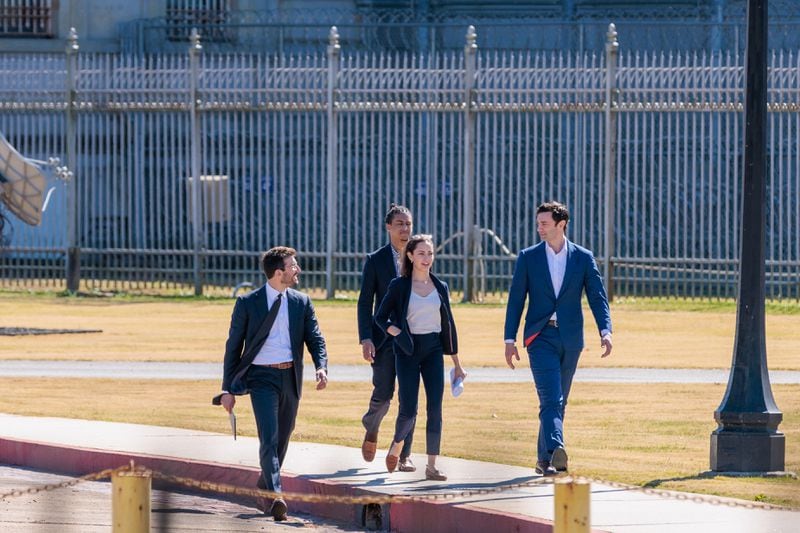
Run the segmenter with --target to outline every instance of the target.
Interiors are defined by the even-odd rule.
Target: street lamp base
[[[722,472],[779,472],[785,469],[785,437],[783,433],[751,432],[718,430],[711,433],[710,460],[711,471]]]
[[[701,478],[713,479],[719,477],[746,478],[775,478],[798,479],[798,473],[791,471],[755,471],[751,472],[741,471],[710,471],[706,472],[702,472],[699,476]]]

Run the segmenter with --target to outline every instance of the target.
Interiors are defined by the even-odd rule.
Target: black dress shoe
[[[282,498],[278,498],[273,501],[270,511],[270,513],[276,522],[281,521],[287,520],[288,516],[287,517],[288,508],[285,502]]]
[[[563,472],[567,471],[568,467],[568,457],[566,451],[564,447],[559,446],[553,451],[551,459],[551,465],[559,472]]]
[[[535,468],[536,473],[545,477],[556,476],[558,473],[556,469],[548,462],[544,461],[538,461]]]

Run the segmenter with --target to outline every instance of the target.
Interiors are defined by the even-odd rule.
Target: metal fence
[[[76,174],[71,185],[59,184],[40,228],[14,222],[0,259],[3,287],[84,287],[101,290],[209,289],[258,280],[257,253],[278,243],[297,247],[304,270],[304,289],[356,291],[364,255],[386,241],[381,219],[391,200],[409,205],[415,216],[415,230],[433,233],[440,247],[436,269],[466,298],[501,297],[508,287],[515,252],[537,241],[533,213],[538,202],[559,198],[572,208],[568,237],[594,251],[617,295],[730,297],[736,294],[741,202],[743,59],[735,54],[660,54],[617,51],[612,34],[606,50],[595,53],[522,53],[478,51],[473,32],[461,53],[346,53],[332,31],[327,53],[310,56],[204,53],[196,41],[184,55],[79,54],[73,40],[66,55],[0,56],[0,130],[24,155],[40,159],[59,155]],[[800,56],[789,52],[772,55],[769,68],[769,216],[767,220],[767,295],[772,298],[800,298]]]

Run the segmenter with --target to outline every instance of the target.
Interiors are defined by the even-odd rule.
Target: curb
[[[554,527],[551,521],[510,513],[502,513],[470,503],[446,501],[405,501],[382,505],[369,505],[290,501],[290,510],[335,520],[357,527],[404,532],[429,531],[461,533],[484,533],[488,531],[506,531],[540,533],[550,533]],[[132,459],[137,464],[165,474],[253,489],[261,472],[256,468],[145,454],[118,452],[89,448],[65,446],[42,442],[0,437],[0,463],[37,469],[59,474],[79,476],[128,464]],[[385,495],[381,493],[323,479],[313,479],[290,473],[281,473],[284,491],[326,495],[344,496]],[[245,505],[255,505],[249,499],[232,496]],[[154,480],[154,487],[169,487],[162,481]],[[232,494],[217,494],[231,500]]]

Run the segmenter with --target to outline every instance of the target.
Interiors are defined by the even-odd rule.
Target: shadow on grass
[[[655,488],[660,486],[665,483],[713,479],[720,478],[751,478],[774,479],[780,478],[793,479],[798,479],[797,474],[793,472],[732,472],[706,471],[695,475],[651,480],[641,486],[645,488]]]
[[[660,487],[663,483],[678,482],[700,480],[709,479],[713,479],[720,476],[720,472],[708,471],[693,475],[651,480],[642,485],[645,488],[655,488]]]

